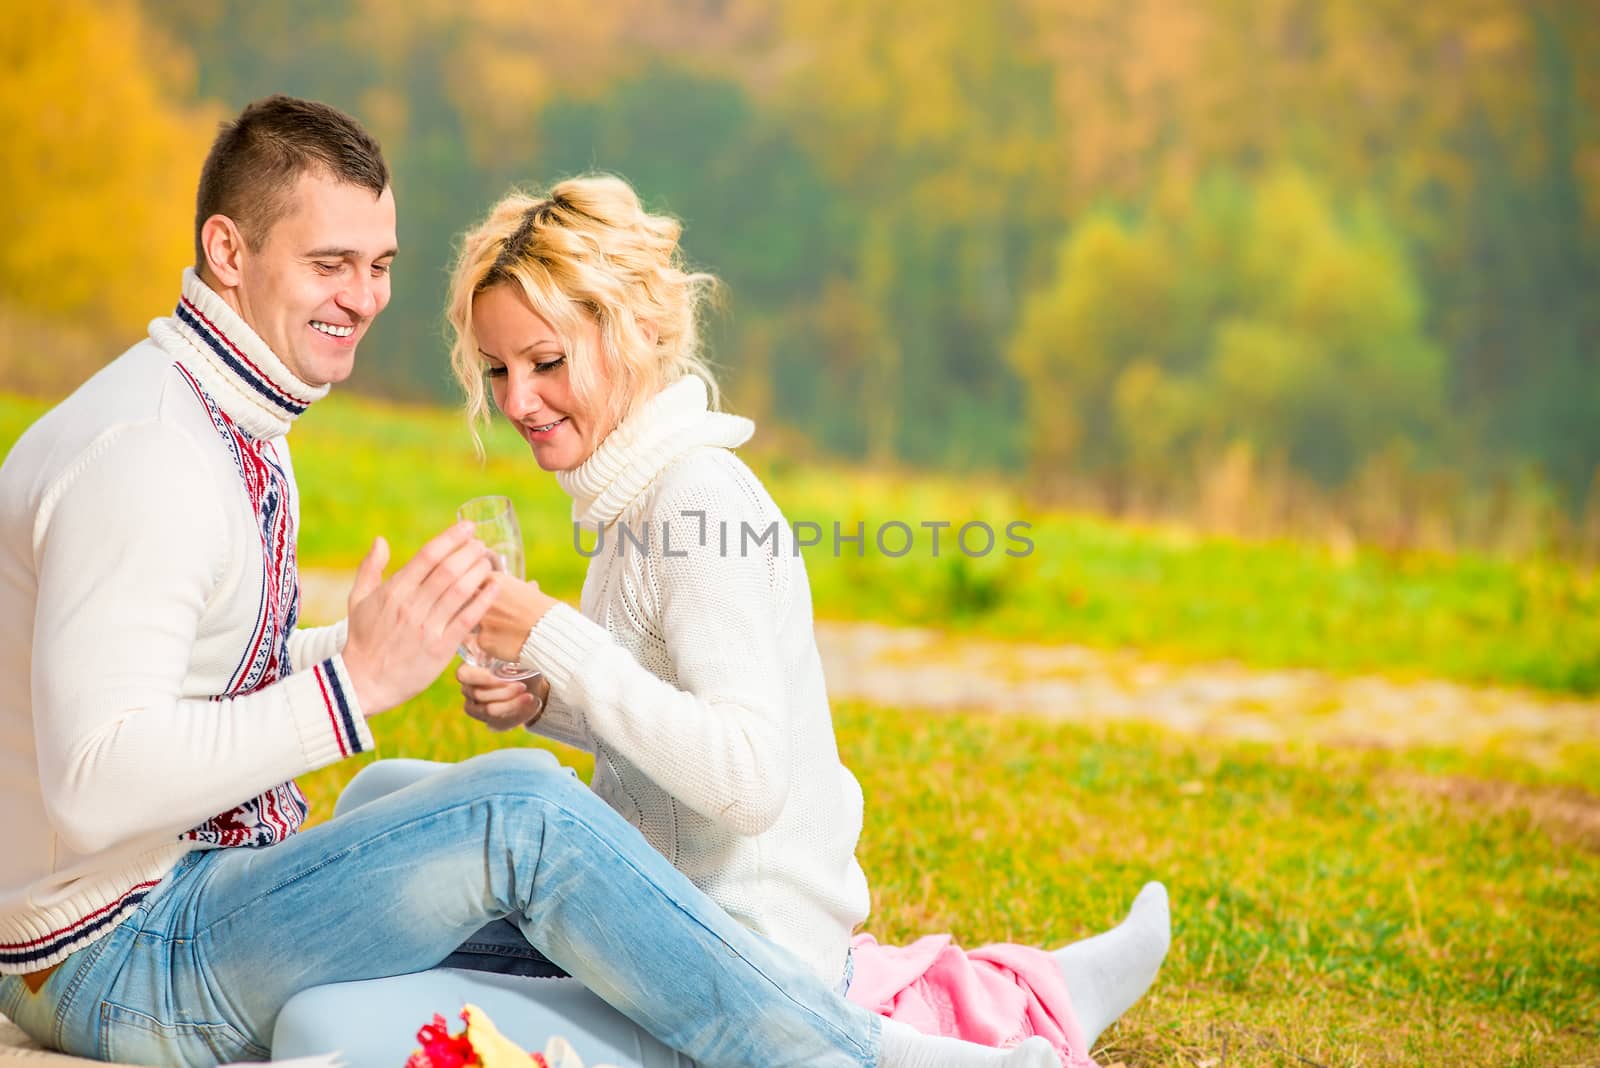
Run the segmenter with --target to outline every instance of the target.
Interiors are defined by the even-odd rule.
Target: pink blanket
[[[997,944],[966,952],[953,944],[949,935],[928,935],[905,947],[885,946],[863,933],[853,939],[854,973],[846,996],[855,1003],[925,1033],[954,1037],[994,1047],[1013,1046],[1034,1035],[1044,1036],[1056,1048],[1064,1068],[1094,1068],[1064,982],[1050,953],[1028,946]]]

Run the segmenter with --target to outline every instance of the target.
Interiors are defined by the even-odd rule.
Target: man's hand
[[[543,713],[549,693],[549,681],[541,674],[525,680],[503,680],[494,676],[489,669],[464,663],[456,671],[456,677],[461,686],[466,714],[495,731],[505,731],[534,724]]]
[[[471,522],[459,522],[433,539],[386,581],[382,576],[390,554],[386,541],[379,537],[359,568],[349,599],[348,637],[342,654],[363,712],[369,717],[405,702],[426,687],[444,670],[458,646],[479,622],[497,594],[497,587],[488,581],[491,571],[489,554],[474,536]]]

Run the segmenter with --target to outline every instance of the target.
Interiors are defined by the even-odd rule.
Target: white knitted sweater
[[[298,632],[294,540],[298,506],[284,436],[296,416],[326,391],[296,380],[253,331],[189,270],[176,314],[152,322],[149,338],[119,357],[22,435],[0,468],[0,841],[0,973],[26,973],[55,963],[114,928],[191,848],[268,846],[296,831],[307,807],[292,778],[372,747],[372,738],[342,665],[345,625]]]
[[[863,799],[857,780],[839,760],[814,632],[808,580],[783,516],[755,475],[730,450],[754,432],[749,420],[708,410],[705,385],[690,376],[668,386],[610,433],[582,466],[557,477],[574,500],[574,519],[605,539],[589,565],[579,612],[559,604],[533,628],[523,648],[523,662],[546,672],[552,685],[550,707],[533,729],[595,752],[594,790],[642,831],[647,840],[735,919],[802,958],[828,983],[841,977],[852,931],[869,912],[868,886],[853,853],[862,827]]]

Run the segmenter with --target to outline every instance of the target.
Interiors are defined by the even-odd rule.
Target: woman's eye
[[[484,368],[484,375],[488,378],[502,378],[506,376],[506,368],[502,365],[489,365]]]
[[[562,356],[551,360],[537,363],[535,365],[535,370],[540,373],[546,373],[554,370],[564,364],[566,357]]]

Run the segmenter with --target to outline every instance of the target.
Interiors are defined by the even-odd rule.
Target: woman
[[[862,795],[855,778],[839,759],[813,629],[807,576],[783,515],[754,474],[731,452],[754,432],[750,421],[715,411],[716,383],[697,350],[696,310],[711,280],[680,265],[677,222],[647,213],[624,181],[604,177],[564,181],[546,197],[507,196],[463,242],[451,289],[452,365],[474,420],[488,418],[491,399],[573,498],[575,520],[600,532],[578,612],[530,583],[505,580],[477,638],[484,651],[544,673],[535,691],[465,664],[458,674],[469,714],[501,730],[521,725],[595,753],[594,789],[734,919],[794,954],[853,1000],[928,1030],[1006,1046],[1043,1034],[1067,1063],[1085,1063],[1092,1040],[1148,987],[1167,947],[1165,890],[1152,883],[1120,928],[1051,955],[1028,947],[991,947],[966,956],[937,938],[897,951],[851,935],[868,913],[868,886],[854,855],[862,823]]]

